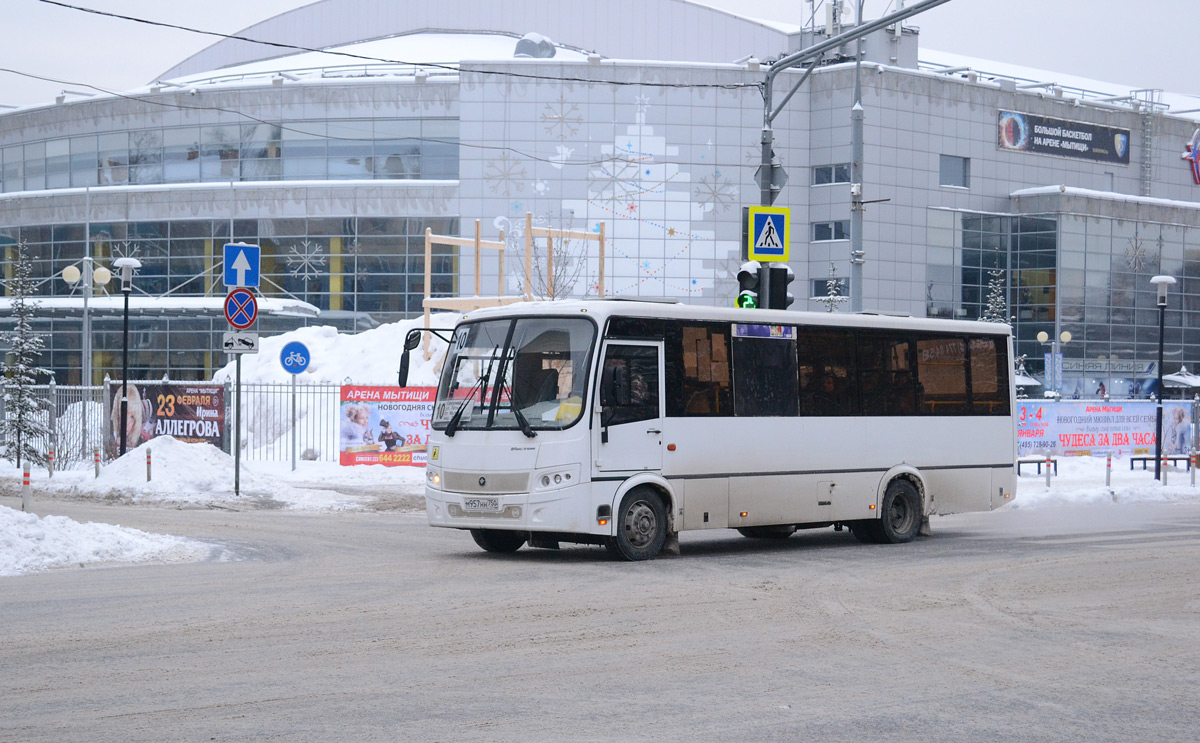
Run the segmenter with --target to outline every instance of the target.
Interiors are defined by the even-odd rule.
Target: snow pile
[[[1058,474],[1051,476],[1049,489],[1045,484],[1045,472],[1038,476],[1035,466],[1022,465],[1017,494],[1010,508],[1038,508],[1052,506],[1108,506],[1137,503],[1200,502],[1200,484],[1196,487],[1191,486],[1191,473],[1183,466],[1165,468],[1166,486],[1153,479],[1153,461],[1145,471],[1139,461],[1131,471],[1128,457],[1112,458],[1111,486],[1105,486],[1106,457],[1058,457]]]
[[[344,467],[332,462],[300,462],[294,473],[289,462],[241,462],[238,494],[234,494],[234,458],[209,444],[185,443],[169,436],[159,436],[105,465],[97,478],[91,468],[56,472],[52,479],[44,468],[30,472],[34,502],[47,495],[151,505],[238,508],[282,508],[313,511],[356,510],[364,507],[415,510],[422,508],[425,468],[372,466]],[[0,490],[13,496],[19,493],[20,472],[8,462],[0,462],[0,480],[10,486]],[[151,453],[151,480],[146,480],[146,451]]]
[[[205,443],[184,443],[171,436],[160,436],[131,450],[103,467],[98,478],[91,481],[96,489],[128,496],[135,500],[143,498],[164,498],[174,501],[188,501],[226,494],[233,498],[233,458],[216,447]],[[251,473],[244,469],[240,474],[240,490],[243,495],[269,497],[275,488],[272,480]],[[148,450],[151,455],[151,480],[147,482],[146,458]]]
[[[309,349],[311,360],[306,370],[297,377],[298,384],[332,384],[395,385],[404,341],[410,329],[424,327],[423,317],[387,324],[356,334],[344,334],[330,326],[313,326],[301,328],[275,336],[261,338],[259,353],[242,355],[242,383],[290,383],[291,374],[284,370],[280,357],[283,347],[292,341],[299,341]],[[410,354],[410,369],[408,386],[435,386],[437,382],[437,369],[448,345],[430,333],[431,360],[425,361],[421,345]],[[463,315],[454,313],[431,314],[431,328],[452,329]],[[222,382],[235,379],[235,362],[231,362],[214,374],[213,382]]]
[[[91,523],[83,524],[61,516],[39,516],[0,506],[0,576],[12,576],[60,567],[110,562],[173,561],[202,559],[209,551],[209,546],[199,541],[166,535],[158,535],[114,525]]]

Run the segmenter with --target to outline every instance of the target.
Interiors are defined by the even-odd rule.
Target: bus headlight
[[[440,488],[440,472],[435,470],[427,469],[427,484],[436,488]]]
[[[541,471],[533,477],[534,490],[548,490],[564,488],[579,483],[579,468],[577,464],[572,466],[562,467]]]

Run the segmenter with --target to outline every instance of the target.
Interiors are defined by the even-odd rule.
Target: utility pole
[[[861,65],[861,39],[878,30],[945,3],[950,0],[923,0],[867,23],[862,22],[862,0],[859,0],[859,14],[857,27],[784,57],[770,66],[763,82],[764,112],[761,142],[761,162],[759,170],[760,206],[771,206],[778,191],[772,187],[775,182],[787,182],[781,167],[774,159],[772,123],[816,67],[824,53],[853,41],[858,41],[858,65]],[[862,144],[862,125],[861,88],[858,69],[856,66],[855,108],[852,112],[853,133],[852,192],[851,249],[851,303],[855,311],[861,310],[862,297],[861,274],[862,269],[861,228],[862,196],[861,188]],[[806,65],[805,72],[779,104],[774,107],[773,96],[775,78],[784,71],[800,65]]]
[[[863,248],[863,180],[862,173],[864,154],[864,125],[865,113],[862,103],[861,74],[862,48],[862,36],[856,42],[854,94],[851,112],[852,146],[850,183],[851,210],[850,231],[850,306],[852,312],[861,312],[863,308],[863,266],[865,259]],[[858,0],[857,13],[858,26],[862,25],[864,0]]]

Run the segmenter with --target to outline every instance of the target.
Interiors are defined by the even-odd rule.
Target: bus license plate
[[[463,500],[463,507],[465,511],[483,512],[496,513],[500,512],[500,501],[498,497],[470,497]]]

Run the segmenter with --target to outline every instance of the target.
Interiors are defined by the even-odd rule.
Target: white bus
[[[492,552],[512,552],[525,545],[556,548],[560,542],[602,544],[624,560],[651,559],[665,547],[677,551],[679,531],[731,528],[750,538],[783,538],[803,528],[848,527],[861,542],[904,543],[928,528],[929,515],[995,509],[1015,494],[1015,437],[1012,344],[1009,326],[982,322],[707,307],[648,301],[596,300],[523,303],[471,312],[455,327],[440,376],[430,439],[425,495],[428,520],[432,526],[469,530],[479,547]],[[412,331],[405,349],[416,347],[420,331]]]

